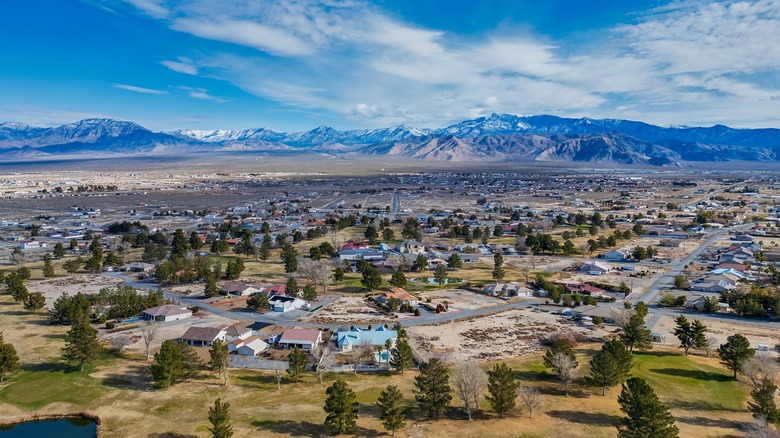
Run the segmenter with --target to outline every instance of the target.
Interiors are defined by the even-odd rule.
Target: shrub
[[[190,308],[193,313],[194,314],[198,313],[200,309],[199,306],[194,306]]]
[[[115,328],[116,326],[116,324],[112,321],[108,321],[110,322],[106,322],[105,325],[106,329],[111,330]]]
[[[420,308],[416,308],[414,311],[414,316],[420,316],[421,314],[420,310],[418,309]]]

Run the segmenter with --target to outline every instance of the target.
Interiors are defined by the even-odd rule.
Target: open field
[[[17,312],[6,296],[2,296],[0,327],[7,339],[15,343],[25,363],[24,371],[0,385],[0,420],[34,414],[90,411],[103,419],[105,436],[180,437],[204,436],[208,406],[218,397],[231,403],[232,416],[237,438],[255,436],[268,437],[327,436],[331,433],[322,426],[324,391],[312,375],[307,375],[301,384],[283,383],[283,391],[277,391],[274,377],[268,373],[240,370],[232,371],[228,387],[222,387],[214,377],[205,372],[201,379],[162,390],[152,390],[147,361],[138,355],[117,355],[107,352],[82,374],[62,365],[57,358],[65,328],[42,325],[41,316]],[[454,400],[444,419],[432,421],[422,418],[412,409],[406,427],[398,436],[421,437],[469,436],[474,437],[614,437],[614,424],[620,416],[615,400],[619,389],[614,388],[603,398],[598,390],[575,384],[570,397],[564,397],[555,378],[543,369],[540,358],[535,355],[510,361],[522,383],[539,387],[545,396],[544,406],[530,421],[520,408],[506,419],[497,419],[488,410],[478,414],[472,422],[466,421]],[[675,352],[636,353],[634,374],[648,380],[672,410],[684,437],[708,437],[741,436],[741,423],[751,420],[745,409],[745,390],[742,384],[733,382],[715,360],[697,356],[686,358]],[[360,416],[354,436],[384,436],[374,403],[381,388],[391,384],[401,387],[410,408],[414,406],[411,392],[414,372],[402,374],[342,375],[357,393]],[[577,349],[582,369],[586,368],[591,345]],[[335,377],[326,376],[326,386]]]

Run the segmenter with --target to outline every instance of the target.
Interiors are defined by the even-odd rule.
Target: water
[[[94,421],[87,419],[72,417],[62,419],[29,421],[6,426],[0,426],[0,438],[25,438],[47,436],[55,436],[58,438],[97,438],[97,426]]]

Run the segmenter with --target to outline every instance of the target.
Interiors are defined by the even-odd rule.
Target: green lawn
[[[0,400],[7,403],[31,409],[38,409],[49,404],[59,402],[70,403],[82,407],[88,404],[88,401],[99,399],[109,390],[100,384],[100,380],[92,378],[85,372],[78,372],[68,368],[58,366],[54,364],[51,369],[47,370],[24,371],[14,376],[0,391]]]

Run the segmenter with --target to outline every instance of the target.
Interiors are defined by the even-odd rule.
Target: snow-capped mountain
[[[419,129],[403,125],[385,128],[342,131],[324,125],[308,131],[286,132],[265,128],[241,130],[182,130],[170,132],[153,132],[135,123],[108,119],[89,119],[52,128],[40,128],[18,123],[0,123],[0,160],[16,160],[53,156],[170,153],[188,152],[211,153],[282,151],[289,153],[325,152],[339,154],[384,155],[436,160],[541,160],[599,162],[630,164],[675,165],[687,161],[780,161],[780,129],[737,129],[719,125],[708,127],[660,127],[641,122],[615,119],[565,118],[547,115],[523,116],[507,114],[493,114],[435,130]]]

